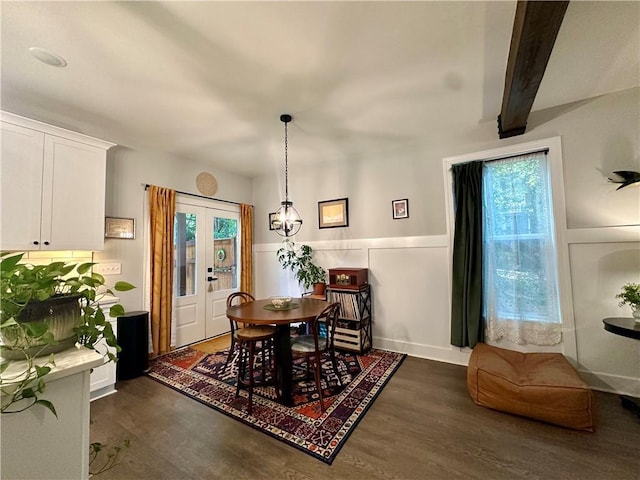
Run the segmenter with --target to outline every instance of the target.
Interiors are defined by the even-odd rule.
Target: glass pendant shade
[[[302,221],[299,214],[293,205],[293,202],[287,201],[283,201],[280,208],[276,212],[275,217],[272,223],[272,228],[279,234],[286,237],[294,235],[301,229]]]

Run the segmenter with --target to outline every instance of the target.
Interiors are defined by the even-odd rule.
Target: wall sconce
[[[633,184],[636,184],[636,186],[640,186],[640,172],[630,171],[613,171],[614,178],[609,177],[608,180],[613,183],[619,183],[620,185],[616,190],[616,191]]]

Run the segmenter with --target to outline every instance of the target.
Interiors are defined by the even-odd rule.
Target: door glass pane
[[[176,213],[175,218],[174,247],[175,261],[176,265],[175,272],[175,293],[176,297],[181,297],[196,294],[196,273],[195,269],[196,261],[196,232],[197,220],[195,214],[183,213]]]
[[[214,274],[218,279],[214,287],[218,290],[225,290],[238,288],[238,270],[237,247],[238,221],[234,219],[214,217],[213,233],[214,241]]]

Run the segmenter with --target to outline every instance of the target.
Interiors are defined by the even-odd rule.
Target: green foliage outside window
[[[216,217],[214,220],[214,239],[236,238],[237,234],[237,221],[234,219],[220,218]],[[197,216],[194,214],[185,214],[185,223],[186,241],[191,241],[195,240],[196,236]]]
[[[490,176],[489,182],[484,184],[490,186],[491,190],[489,194],[493,213],[492,221],[489,225],[494,235],[507,234],[505,235],[522,234],[549,233],[549,227],[550,203],[543,191],[543,183],[546,179],[541,178],[539,162],[534,160],[516,160],[512,161],[490,164],[488,175]]]
[[[220,218],[216,217],[214,220],[214,239],[237,238],[237,226],[238,222],[234,219]]]
[[[485,265],[485,269],[490,269],[491,294],[495,301],[495,307],[499,317],[505,319],[525,318],[546,321],[558,321],[557,308],[557,284],[555,268],[549,268],[547,251],[553,250],[553,226],[552,205],[547,176],[539,158],[491,162],[485,165],[483,176],[483,196],[485,200],[484,221],[485,252],[490,252],[490,264]]]

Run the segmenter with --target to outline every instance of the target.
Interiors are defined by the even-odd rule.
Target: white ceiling
[[[108,140],[130,148],[167,153],[252,177],[283,166],[283,127],[278,115],[288,112],[295,117],[289,128],[290,163],[308,164],[329,159],[365,158],[401,143],[452,132],[462,135],[484,121],[494,122],[500,110],[515,2],[308,2],[1,2],[1,109]],[[533,109],[538,110],[640,85],[640,2],[571,2]],[[44,47],[66,58],[68,66],[60,69],[43,64],[29,54],[28,47]]]

